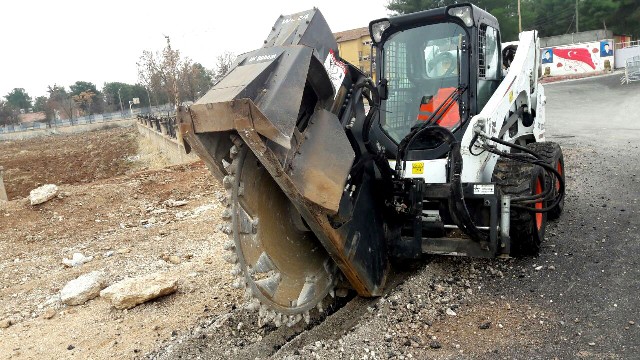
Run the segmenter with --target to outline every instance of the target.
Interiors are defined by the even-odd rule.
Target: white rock
[[[173,293],[177,290],[177,278],[164,273],[156,273],[136,278],[128,278],[110,286],[100,292],[100,296],[106,299],[117,309],[129,309],[155,298]]]
[[[450,308],[447,308],[446,310],[446,314],[450,316],[454,316],[458,315]]]
[[[66,259],[66,258],[62,260],[62,263],[67,266],[72,267],[80,266],[81,265],[92,260],[93,258],[92,256],[88,257],[85,256],[81,253],[74,253],[72,257],[72,259]]]
[[[80,305],[91,299],[95,298],[99,295],[100,291],[105,285],[105,280],[104,273],[100,271],[95,271],[83,275],[67,283],[61,291],[60,294],[61,301],[65,304],[70,305]]]
[[[61,298],[60,294],[55,294],[49,298],[39,306],[46,307],[52,306],[54,307],[58,307],[61,303]]]
[[[38,205],[50,200],[56,196],[58,192],[58,187],[53,184],[46,184],[31,191],[29,196],[30,204],[33,205]]]
[[[188,201],[184,200],[179,200],[169,199],[165,201],[162,203],[166,206],[171,207],[179,207],[188,204]]]

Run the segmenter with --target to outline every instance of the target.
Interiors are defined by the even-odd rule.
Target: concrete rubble
[[[92,256],[87,257],[85,256],[81,253],[74,253],[71,259],[67,259],[67,258],[63,259],[62,262],[65,266],[72,267],[76,267],[93,260]]]
[[[116,309],[129,309],[150,300],[173,293],[177,290],[177,277],[164,273],[154,273],[152,274],[135,278],[128,278],[116,283],[101,291],[100,296],[104,298],[112,304]]]
[[[31,205],[36,205],[41,204],[50,200],[54,198],[58,193],[58,187],[53,184],[46,184],[35,189],[30,192],[29,199]]]
[[[60,294],[61,300],[64,304],[71,305],[80,305],[98,296],[105,285],[105,274],[100,271],[94,271],[83,275],[67,283],[61,291]]]

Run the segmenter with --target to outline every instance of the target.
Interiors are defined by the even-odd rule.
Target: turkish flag
[[[553,54],[562,58],[569,60],[579,61],[584,63],[588,65],[594,69],[596,68],[592,60],[591,55],[588,49],[582,48],[572,48],[566,49],[568,48],[561,49],[555,48],[553,50]]]

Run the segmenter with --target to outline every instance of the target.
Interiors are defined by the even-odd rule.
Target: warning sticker
[[[422,162],[415,162],[413,163],[412,164],[412,174],[423,174],[424,172],[424,163]]]
[[[495,186],[492,184],[487,185],[483,185],[477,184],[478,185],[474,185],[474,194],[477,195],[490,195],[495,193]]]
[[[330,51],[324,63],[324,66],[328,74],[334,89],[334,99],[347,73],[347,69],[346,65],[336,58],[336,57],[332,49]]]

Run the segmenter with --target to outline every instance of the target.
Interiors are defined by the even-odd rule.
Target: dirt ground
[[[25,140],[0,142],[0,165],[5,167],[4,179],[8,197],[11,200],[27,196],[31,190],[46,183],[61,184],[81,184],[125,174],[134,165],[126,157],[135,155],[137,151],[136,134],[129,128],[115,128],[110,130],[93,131],[75,135],[36,138]]]
[[[13,324],[0,330],[0,358],[233,359],[636,359],[640,350],[639,246],[640,180],[638,168],[640,126],[626,115],[640,112],[637,87],[621,87],[617,77],[611,76],[547,85],[547,139],[563,145],[568,188],[564,213],[558,221],[549,222],[540,256],[509,260],[432,257],[419,267],[393,276],[386,294],[378,299],[348,298],[326,305],[324,314],[315,314],[310,324],[302,322],[293,327],[258,326],[256,315],[243,308],[242,291],[231,287],[230,265],[223,262],[225,235],[219,230],[223,190],[201,163],[157,168],[160,163],[135,154],[135,135],[108,131],[85,134],[94,138],[93,143],[106,143],[114,133],[132,150],[91,165],[100,168],[124,160],[122,169],[97,180],[90,172],[61,187],[61,196],[34,208],[21,196],[0,206],[0,324],[9,319]],[[105,270],[111,284],[125,277],[161,272],[178,275],[179,292],[125,311],[114,309],[101,297],[71,308],[52,300],[66,282],[93,270]],[[60,262],[77,251],[94,259],[78,268],[65,268]],[[68,138],[51,137],[40,143],[43,149],[59,147],[58,142],[80,142]],[[602,101],[616,101],[617,107],[605,110],[594,106]],[[173,208],[167,200],[187,200],[187,205]],[[163,260],[163,255],[179,256],[177,265]],[[54,181],[30,179],[27,174],[24,183],[45,183]],[[48,320],[44,315],[53,308],[56,314]]]
[[[136,170],[147,165],[136,160],[136,129],[129,128],[0,144],[2,156],[0,162],[7,170],[7,187],[14,201],[0,203],[0,320],[11,320],[12,326],[0,330],[0,358],[127,358],[145,353],[188,328],[203,316],[227,311],[237,303],[240,292],[227,286],[232,281],[221,258],[221,243],[227,236],[215,230],[221,209],[218,199],[222,190],[201,163],[150,170]],[[116,310],[99,297],[80,306],[69,307],[51,299],[68,281],[93,270],[105,270],[111,284],[126,277],[166,271],[180,278],[177,294],[126,311]],[[31,206],[23,196],[38,183],[54,183],[60,185],[60,196],[40,206]],[[93,257],[92,261],[75,268],[66,268],[61,261],[76,252]],[[187,200],[187,205],[172,208],[165,200]],[[181,261],[175,264],[163,260],[162,255],[176,255]],[[55,316],[48,320],[42,315],[49,309],[55,309]]]

